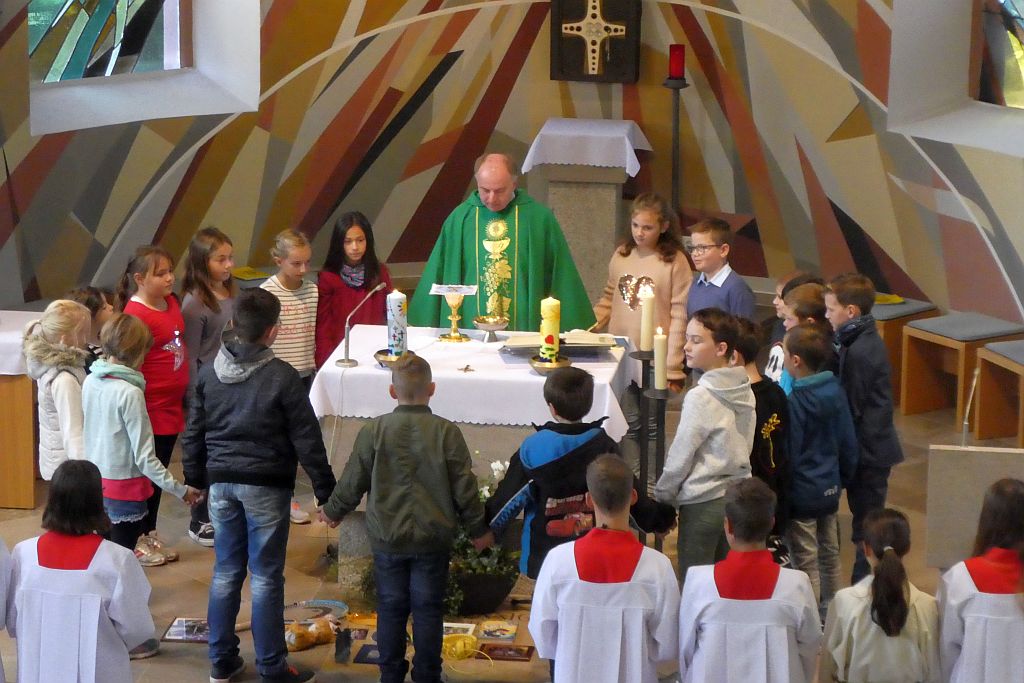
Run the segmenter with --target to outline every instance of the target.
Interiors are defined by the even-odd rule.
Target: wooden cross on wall
[[[601,57],[601,51],[607,41],[614,37],[625,37],[627,29],[626,25],[607,22],[603,14],[602,0],[589,0],[588,10],[581,21],[561,24],[562,35],[575,36],[584,40],[585,44],[587,65],[585,74],[595,76],[602,72],[603,61]]]
[[[552,80],[582,81],[616,83],[633,83],[638,80],[641,30],[642,0],[551,0],[550,36],[551,40],[551,56],[550,71]]]

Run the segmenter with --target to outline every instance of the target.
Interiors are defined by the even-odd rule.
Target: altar
[[[35,440],[34,383],[26,374],[26,366],[21,347],[24,328],[28,323],[41,317],[40,312],[24,311],[0,311],[0,402],[4,407],[0,420],[0,508],[16,508],[31,509],[35,507]]]
[[[543,396],[544,377],[532,370],[526,357],[499,352],[506,336],[529,333],[499,333],[499,341],[491,343],[480,341],[484,333],[474,330],[463,330],[472,340],[464,343],[439,342],[438,335],[448,330],[410,327],[408,331],[408,348],[430,362],[436,390],[429,406],[435,414],[461,424],[519,427],[522,434],[511,440],[517,443],[536,426],[552,420]],[[343,357],[344,343],[337,348],[315,377],[310,394],[311,403],[318,418],[372,418],[392,411],[397,403],[388,393],[392,373],[374,361],[373,354],[386,346],[386,326],[356,325],[350,332],[350,357],[358,361],[359,365],[349,368],[337,367],[334,362]],[[620,345],[606,351],[595,352],[573,358],[574,364],[594,375],[594,403],[584,421],[594,421],[607,416],[603,428],[617,442],[625,435],[628,428],[617,399],[639,373],[638,362],[626,358],[629,347]],[[487,453],[486,460],[507,459],[513,454],[506,445],[498,452]],[[325,439],[332,450],[336,439],[336,422],[325,430]],[[471,451],[476,449],[469,433],[482,434],[479,430],[465,430]],[[332,464],[336,467],[340,464],[332,453]]]

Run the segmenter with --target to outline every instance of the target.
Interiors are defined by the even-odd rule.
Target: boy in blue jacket
[[[525,515],[519,571],[536,580],[546,554],[556,546],[583,536],[594,526],[594,510],[585,500],[587,467],[600,455],[617,452],[617,445],[600,426],[603,419],[593,423],[581,422],[592,406],[594,381],[592,376],[582,369],[571,367],[556,370],[547,376],[543,391],[553,419],[526,438],[511,459],[508,471],[485,506],[490,528],[498,534],[523,510]],[[667,533],[675,526],[675,508],[643,496],[629,508],[634,521],[644,532]],[[638,492],[644,490],[638,480],[633,483]]]
[[[789,397],[788,451],[791,465],[788,496],[790,508],[787,536],[793,567],[808,573],[823,620],[829,604],[839,585],[840,575],[838,520],[837,514],[841,491],[854,476],[858,458],[858,448],[848,402],[842,386],[831,371],[824,370],[832,351],[828,334],[819,324],[805,323],[789,330],[784,339],[784,366],[795,379],[793,390]]]

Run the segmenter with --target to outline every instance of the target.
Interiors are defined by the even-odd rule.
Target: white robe
[[[715,581],[714,565],[690,567],[686,577],[680,606],[680,680],[684,683],[733,683],[741,681],[756,681],[760,683],[809,683],[813,679],[821,636],[820,618],[809,580],[803,572],[782,568],[770,599],[763,600],[733,600],[720,597]]]
[[[0,539],[0,630],[6,627],[6,622],[5,607],[7,600],[11,575],[11,559],[10,554],[4,542]],[[6,683],[5,675],[2,661],[0,661],[0,683]]]
[[[676,658],[677,636],[678,584],[670,560],[651,548],[644,547],[631,579],[620,583],[601,583],[587,582],[580,579],[574,554],[574,543],[567,543],[552,549],[545,558],[535,587],[529,623],[529,628],[540,658],[555,659],[555,680],[559,683],[657,683],[656,663]]]
[[[1012,681],[1024,681],[1024,610],[1020,593],[1004,594],[979,592],[964,562],[960,562],[943,575],[937,593],[940,617],[940,656],[944,679],[954,683],[1006,683]]]
[[[899,635],[890,638],[871,618],[871,586],[873,578],[869,576],[853,586],[838,591],[830,605],[826,622],[823,649],[819,670],[819,682],[824,683],[839,681],[853,683],[938,683],[942,680],[938,654],[938,612],[935,599],[909,584],[909,611],[907,621]]]
[[[130,683],[132,679],[128,651],[154,636],[154,625],[148,607],[150,585],[133,552],[103,539],[87,568],[82,570],[63,570],[40,566],[37,553],[38,537],[20,542],[14,549],[11,587],[7,602],[7,624],[9,632],[17,641],[19,683]]]

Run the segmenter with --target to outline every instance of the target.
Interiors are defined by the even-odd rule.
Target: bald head
[[[482,155],[475,163],[475,177],[479,194],[481,200],[488,209],[496,213],[504,210],[513,199],[516,187],[518,172],[515,164],[508,155],[496,153]]]

